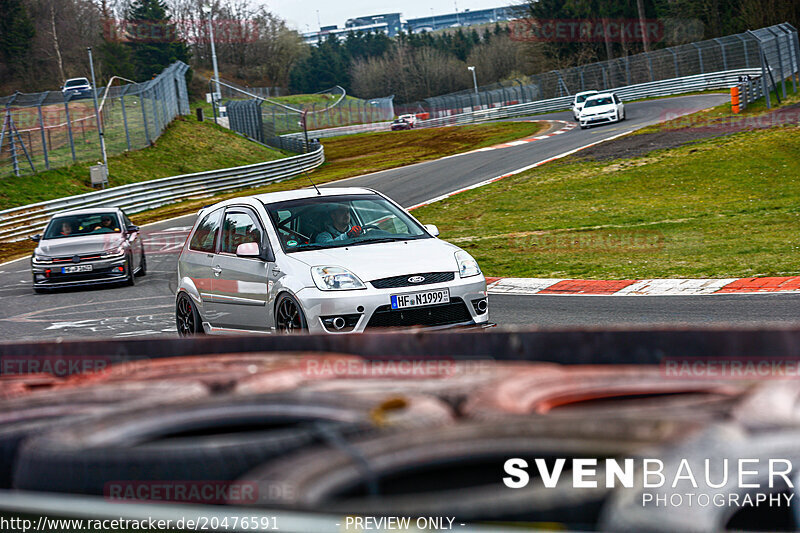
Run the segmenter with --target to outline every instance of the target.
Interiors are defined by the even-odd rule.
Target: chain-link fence
[[[287,135],[351,125],[391,121],[395,116],[393,96],[366,100],[351,97],[339,86],[316,94],[288,97],[281,100],[272,100],[260,95],[259,88],[241,88],[228,82],[220,82],[221,92],[227,99],[224,106],[230,128],[250,138],[275,147],[295,152],[305,152],[308,147],[295,136],[287,137]]]
[[[150,81],[110,87],[98,91],[99,113],[95,115],[92,92],[54,91],[31,94],[18,93],[0,99],[3,110],[3,122],[0,134],[0,176],[30,174],[83,161],[98,161],[102,159],[98,130],[98,118],[104,134],[107,153],[112,155],[149,146],[177,115],[190,113],[185,75],[189,67],[181,62],[176,62]]]
[[[529,76],[526,80],[518,79],[481,87],[477,90],[466,90],[428,99],[398,108],[398,112],[417,113],[428,113],[431,119],[481,109],[486,109],[566,96],[587,90],[610,90],[621,87],[688,76],[747,68],[762,68],[764,84],[770,83],[770,74],[778,84],[798,71],[797,64],[800,48],[796,29],[786,23],[759,30],[622,57],[611,60]]]

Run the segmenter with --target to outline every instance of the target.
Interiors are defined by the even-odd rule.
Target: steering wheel
[[[360,226],[365,230],[373,229],[376,230],[381,230],[381,228],[376,225],[371,224],[367,224],[367,225]]]
[[[286,227],[279,228],[295,235],[301,239],[305,242],[311,242],[311,238],[301,233]]]

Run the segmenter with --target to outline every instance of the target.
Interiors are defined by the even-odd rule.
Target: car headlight
[[[476,261],[467,252],[460,250],[455,253],[455,258],[458,266],[460,278],[464,278],[474,276],[481,274],[481,271]]]
[[[36,263],[51,263],[53,258],[49,256],[47,256],[37,252],[34,252],[33,261]]]
[[[362,281],[354,274],[345,268],[330,266],[319,266],[311,268],[312,277],[316,286],[321,290],[327,291],[332,290],[353,290],[366,288]]]
[[[121,257],[126,253],[124,248],[121,244],[120,246],[107,250],[103,251],[101,255],[102,258],[107,259],[112,258]]]

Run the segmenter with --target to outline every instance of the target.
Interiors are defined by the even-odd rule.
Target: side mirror
[[[257,258],[261,258],[261,251],[258,243],[254,242],[249,242],[247,243],[243,243],[239,245],[236,250],[236,254],[238,257]]]
[[[41,237],[40,233],[29,237],[31,241],[39,243],[41,239]]]
[[[128,225],[130,226],[126,226],[126,231],[129,233],[134,233],[139,231],[140,230],[139,226],[133,225]]]
[[[423,226],[432,236],[437,237],[440,233],[437,226],[431,224],[427,224]]]

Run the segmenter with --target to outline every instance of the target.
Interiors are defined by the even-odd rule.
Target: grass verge
[[[734,134],[629,159],[598,162],[567,158],[417,210],[414,214],[424,222],[438,225],[443,238],[462,246],[475,256],[486,274],[500,276],[605,279],[783,276],[800,274],[800,206],[800,129],[797,125]]]
[[[182,174],[232,167],[278,159],[286,156],[278,151],[255,143],[211,123],[199,123],[191,117],[178,117],[151,147],[118,155],[109,158],[110,184],[116,186]],[[80,163],[74,165],[43,172],[33,176],[10,176],[0,179],[0,209],[7,208],[94,191],[90,183],[89,166],[95,163]]]
[[[536,135],[547,127],[543,122],[508,122],[443,128],[385,132],[338,137],[324,140],[326,163],[311,174],[316,184],[320,184],[363,174],[402,166]],[[194,213],[202,206],[236,196],[309,187],[306,176],[243,191],[237,191],[178,203],[134,215],[130,218],[138,225]],[[29,254],[35,246],[29,240],[12,243],[0,243],[0,262],[9,260]],[[240,141],[259,149],[263,147],[234,135],[232,141]],[[185,156],[178,153],[170,153],[158,159],[181,159]],[[164,134],[155,148],[145,150],[160,151],[169,132]],[[228,135],[232,134],[206,122],[203,126]],[[88,168],[84,174],[88,182]],[[210,150],[206,144],[203,150]],[[111,164],[112,171],[116,165]]]

